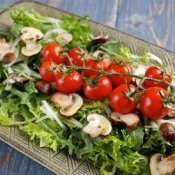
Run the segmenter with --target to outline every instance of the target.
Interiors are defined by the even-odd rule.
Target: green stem
[[[66,66],[67,68],[85,70],[89,70],[93,71],[98,72],[102,75],[98,75],[95,77],[100,78],[102,76],[108,76],[112,75],[121,76],[125,76],[132,77],[143,80],[144,78],[144,80],[148,80],[160,83],[162,83],[166,85],[172,87],[170,88],[175,88],[175,86],[169,83],[163,79],[161,80],[153,78],[143,76],[139,75],[137,75],[129,73],[123,73],[113,72],[109,72],[101,70],[97,70],[92,68],[81,66],[72,65],[70,66]]]

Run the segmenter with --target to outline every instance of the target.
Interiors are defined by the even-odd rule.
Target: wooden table
[[[69,12],[73,12],[77,14],[82,16],[87,14],[92,19],[120,30],[127,33],[141,38],[165,48],[175,51],[175,1],[171,0],[106,0],[38,0],[38,2],[44,3],[58,8]],[[54,174],[37,163],[12,148],[4,143],[0,141],[0,175],[49,175]],[[0,7],[3,8],[21,0],[0,0]]]

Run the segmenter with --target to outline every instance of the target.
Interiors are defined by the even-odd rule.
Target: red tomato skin
[[[122,93],[124,92],[128,92],[128,86],[126,84],[122,84],[120,85],[113,90],[110,96],[110,104],[113,109],[117,112],[121,113],[122,114],[126,114],[134,111],[137,106],[139,102],[137,101],[132,101]],[[130,86],[131,91],[135,91],[136,89],[137,88],[133,85],[129,84],[129,88]]]
[[[73,48],[69,51],[68,56],[69,54],[69,59],[67,60],[67,64],[70,65],[71,63],[75,65],[79,66],[83,66],[82,51],[80,48]],[[71,59],[71,62],[70,61]]]
[[[142,98],[141,97],[140,105],[140,109],[144,116],[145,116],[150,119],[156,120],[164,117],[169,111],[170,110],[163,106],[163,101],[160,95],[160,91],[165,95],[163,96],[167,96],[167,94],[168,94],[166,90],[160,87],[151,87],[147,89],[146,90]]]
[[[91,70],[85,70],[83,71],[85,76],[88,77],[93,77],[98,75],[99,73],[100,72],[97,72],[102,69],[102,65],[98,62],[96,60],[92,60],[90,59],[85,61],[85,66],[89,68],[97,70],[97,71]]]
[[[111,63],[108,68],[109,73],[110,72],[117,73],[129,74],[127,73],[133,74],[133,69],[129,64],[123,65],[118,65],[114,63]],[[132,77],[128,76],[127,76],[111,75],[110,78],[112,82],[113,85],[115,86],[119,86],[120,84],[129,83],[132,81]]]
[[[109,96],[112,91],[112,84],[109,78],[105,76],[103,76],[99,78],[96,85],[94,86],[87,83],[84,83],[83,88],[84,93],[86,98],[90,99],[91,100],[103,100]]]
[[[62,72],[58,72],[56,76],[56,82],[55,80],[56,86],[59,92],[68,94],[70,93],[74,93],[80,90],[83,83],[83,80],[81,74],[76,71],[74,71],[68,75],[64,76]]]
[[[149,67],[145,73],[145,77],[154,78],[154,79],[163,80],[163,73],[161,69],[162,68],[160,68],[156,66],[153,66]],[[166,85],[162,83],[157,82],[149,80],[145,80],[143,83],[144,87],[147,88],[155,86],[165,88],[163,89],[167,89],[167,85]],[[165,74],[164,78],[166,82],[171,83],[172,79],[170,76],[166,75]]]
[[[48,81],[46,82],[51,82],[55,81],[55,75],[53,71],[52,71],[48,69],[52,69],[50,68],[55,65],[53,62],[47,61],[49,62],[44,62],[40,67],[39,72],[43,80]]]
[[[56,43],[52,43],[48,44],[44,47],[42,52],[43,54],[43,62],[52,61],[56,63],[56,64],[60,64],[65,62],[66,57],[65,56],[60,54],[60,53],[63,49],[61,45]]]

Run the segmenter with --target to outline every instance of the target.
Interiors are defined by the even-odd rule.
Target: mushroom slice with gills
[[[155,154],[151,157],[149,167],[150,167],[151,175],[169,175],[175,171],[175,154],[173,154],[169,156],[164,158],[162,154],[157,153]]]
[[[87,120],[89,123],[83,128],[83,132],[85,132],[85,133],[90,135],[93,138],[95,138],[100,135],[106,136],[106,135],[110,134],[110,133],[112,129],[111,123],[110,122],[107,118],[102,115],[94,113],[92,114],[91,114],[87,116]]]
[[[55,107],[59,108],[61,114],[67,117],[71,117],[73,115],[81,108],[83,104],[83,100],[81,96],[77,94],[73,93],[68,95],[67,94],[63,94],[58,92],[54,94],[51,98],[51,100],[55,106]]]
[[[6,64],[8,64],[14,61],[16,57],[15,48],[13,44],[11,43],[7,43],[5,39],[4,38],[0,38],[0,61],[1,61]]]
[[[58,35],[55,39],[56,39],[56,41],[66,44],[70,43],[73,39],[73,38],[72,34],[65,32],[66,33],[62,33]]]
[[[55,107],[60,108],[67,108],[71,106],[72,104],[73,106],[73,102],[72,95],[63,94],[63,93],[56,92],[56,93],[52,95],[51,100],[55,106]]]
[[[111,113],[109,118],[110,118],[112,122],[118,125],[125,124],[128,128],[133,129],[137,128],[138,124],[140,123],[140,119],[138,115],[134,113],[122,114],[121,114],[117,112],[113,112]]]
[[[42,37],[43,39],[43,35],[41,31],[35,28],[31,27],[24,27],[21,31],[21,37],[22,41],[26,44],[25,48],[24,46],[21,51],[23,55],[27,56],[31,56],[36,54],[40,52],[42,48],[42,45],[36,42],[36,41],[41,39]]]
[[[39,40],[43,38],[43,33],[39,30],[35,28],[31,27],[24,27],[23,29],[22,27],[21,33],[21,37],[22,41],[26,42],[26,41],[30,40],[34,40],[35,41]]]
[[[23,47],[21,51],[23,55],[27,56],[31,56],[36,54],[40,52],[42,48],[42,45],[34,42],[32,41],[26,41],[26,47]]]

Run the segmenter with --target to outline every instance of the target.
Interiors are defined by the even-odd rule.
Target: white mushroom
[[[16,58],[15,52],[15,48],[13,44],[9,43],[8,44],[4,38],[0,38],[0,61],[2,61],[6,64],[11,63],[13,60],[14,62],[15,56]]]
[[[162,154],[157,153],[155,154],[151,157],[149,166],[150,166],[151,175],[169,175],[173,172],[175,171],[175,154],[173,154],[165,158],[164,158]]]
[[[43,36],[43,35],[41,31],[35,28],[31,27],[24,27],[21,31],[21,37],[22,41],[26,44],[25,48],[24,46],[21,51],[23,55],[27,56],[31,56],[36,54],[40,52],[42,48],[42,45],[36,42],[38,40],[44,37]]]
[[[83,128],[83,132],[87,133],[88,135],[89,133],[92,138],[95,138],[100,135],[104,135],[104,136],[109,134],[111,132],[112,128],[110,121],[102,115],[94,113],[95,114],[91,114],[87,116],[87,120],[89,123]]]
[[[118,125],[121,124],[125,124],[128,128],[133,129],[137,128],[138,125],[140,121],[140,119],[138,115],[134,113],[122,114],[116,112],[112,112],[110,116],[111,121]]]
[[[66,44],[70,43],[73,39],[73,36],[69,33],[65,32],[60,34],[56,37],[56,41]]]
[[[81,108],[83,104],[83,100],[81,96],[77,94],[73,93],[68,95],[67,94],[63,94],[58,92],[54,94],[51,98],[52,103],[56,106],[55,107],[59,108],[61,114],[65,116],[69,117],[73,115]]]

